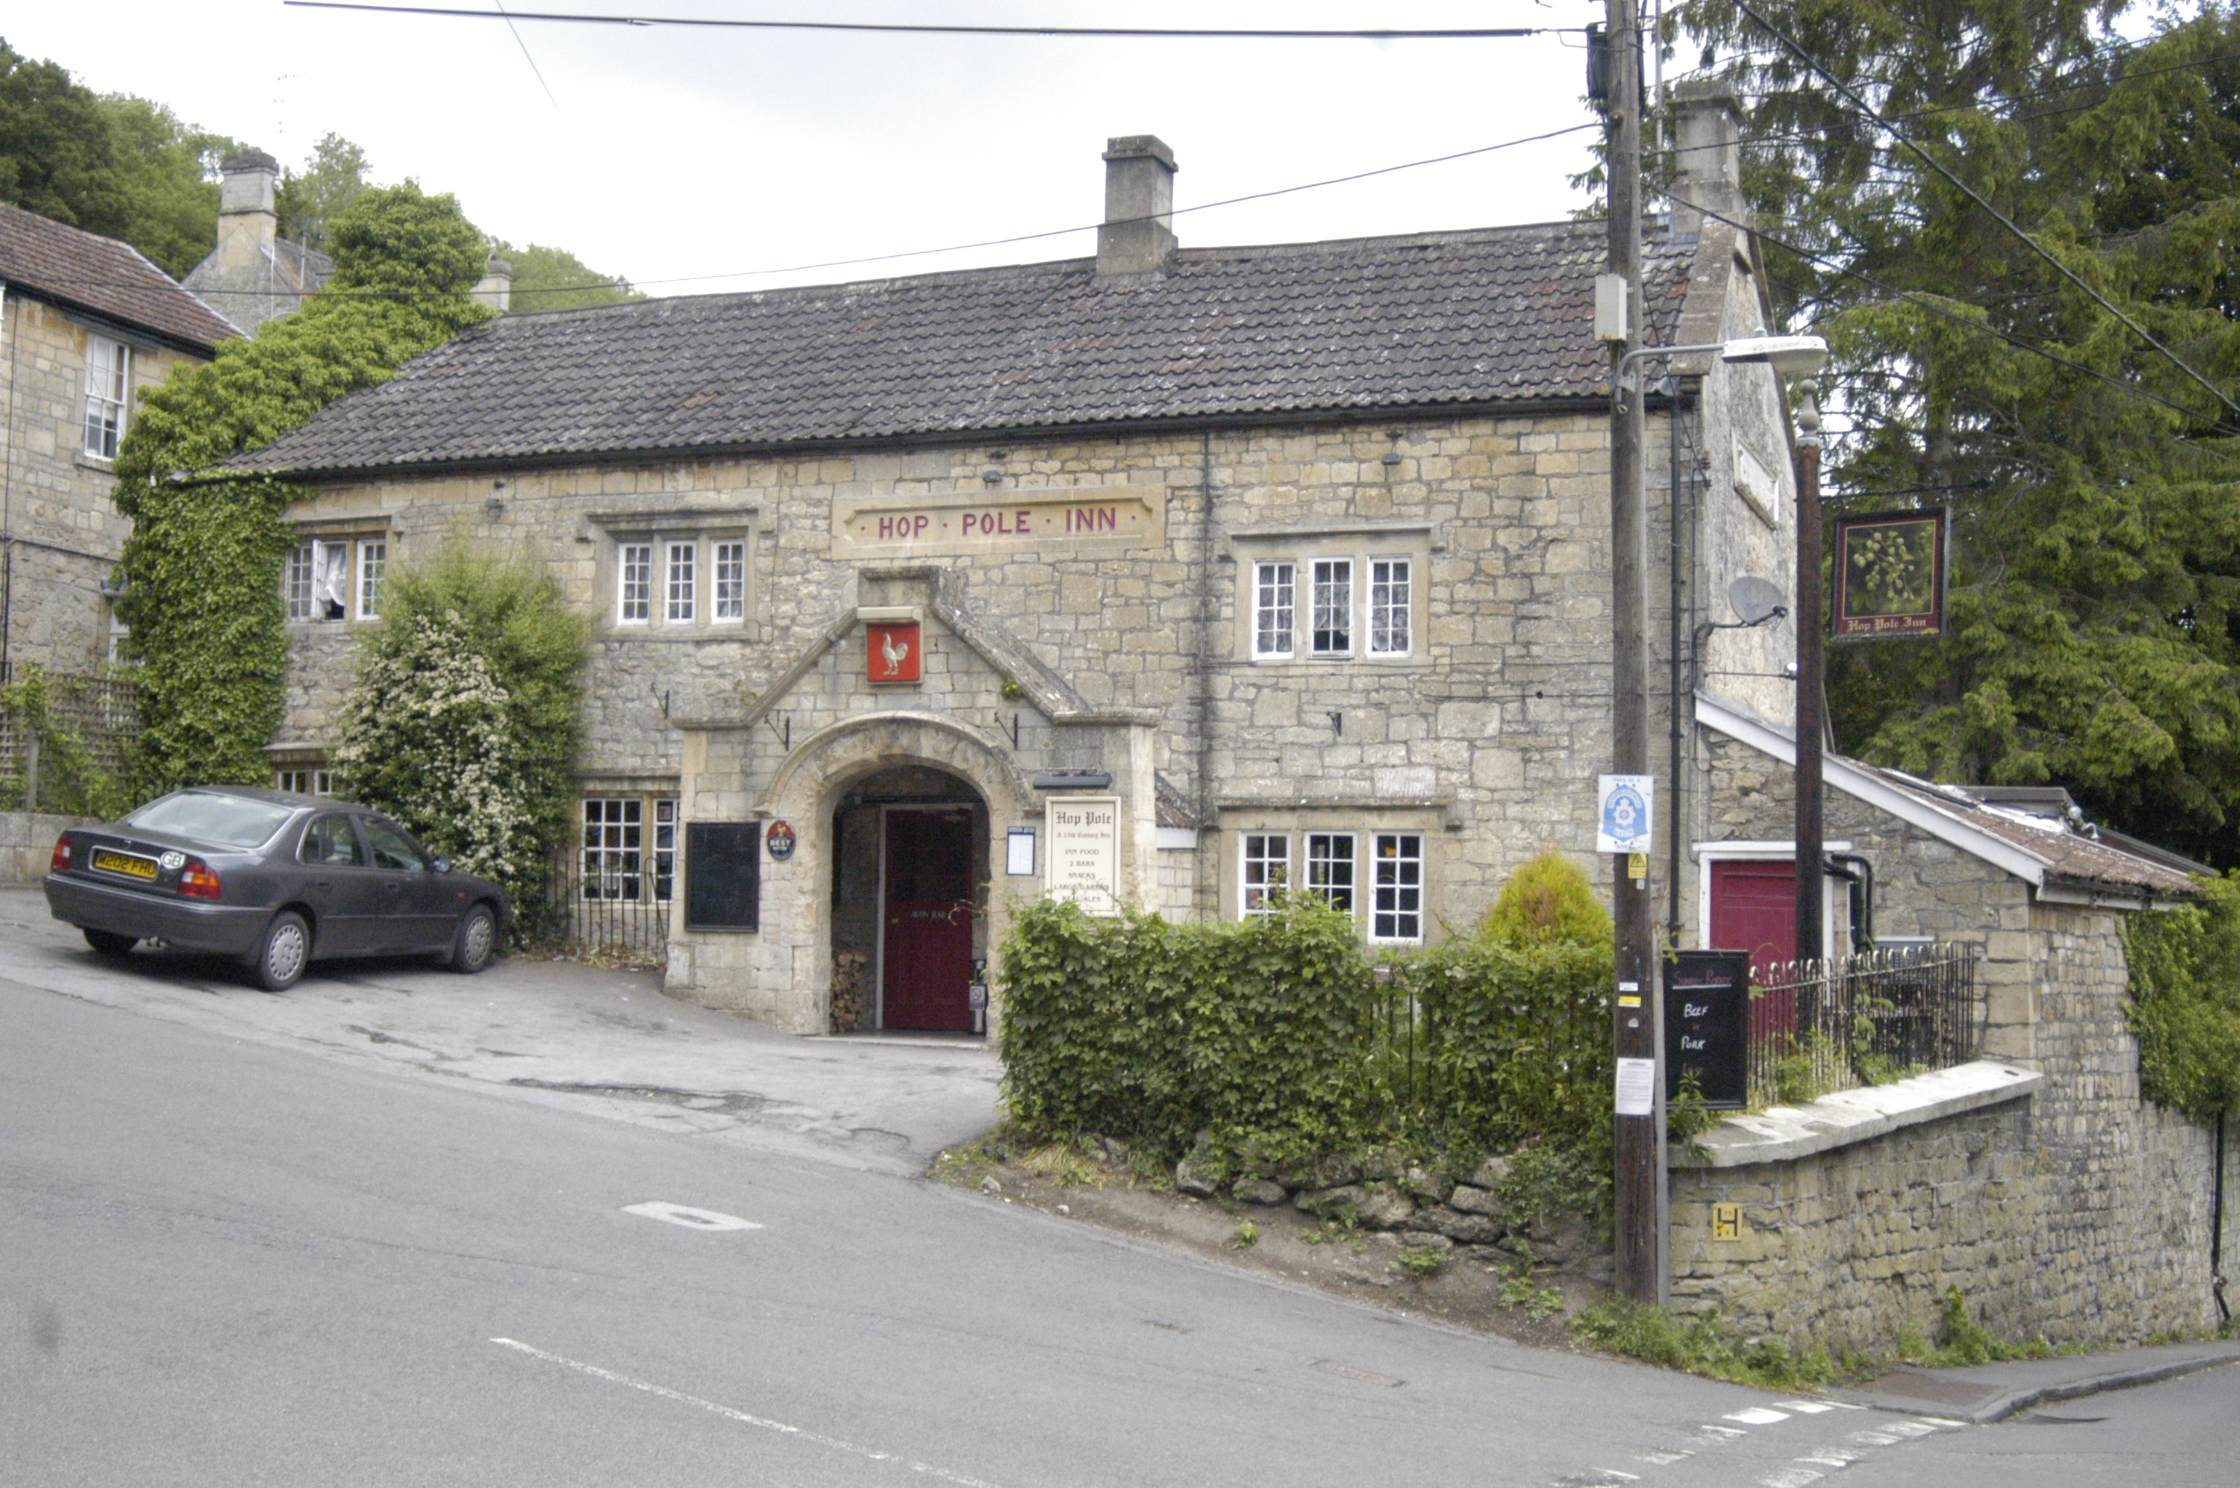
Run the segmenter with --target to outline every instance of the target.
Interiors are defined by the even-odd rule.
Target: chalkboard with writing
[[[1717,949],[1668,951],[1664,961],[1664,1006],[1666,1093],[1668,1102],[1678,1097],[1682,1079],[1692,1075],[1706,1107],[1737,1110],[1747,1104],[1748,1056],[1749,952]]]

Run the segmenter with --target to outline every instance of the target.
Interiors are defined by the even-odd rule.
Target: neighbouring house
[[[7,389],[0,403],[0,646],[0,677],[16,678],[30,665],[71,676],[93,674],[112,658],[116,629],[109,586],[129,525],[111,503],[112,466],[140,390],[162,381],[175,366],[208,361],[221,341],[240,334],[234,325],[127,245],[0,204],[0,374]]]
[[[595,621],[579,808],[578,901],[675,899],[665,955],[672,993],[790,1027],[973,1027],[975,988],[1019,901],[1049,891],[1194,915],[1253,915],[1275,884],[1307,885],[1350,908],[1368,945],[1411,945],[1476,921],[1511,868],[1548,846],[1590,850],[1597,772],[1609,768],[1608,355],[1592,326],[1605,229],[1580,222],[1246,248],[1179,248],[1167,221],[1175,158],[1156,138],[1126,137],[1105,152],[1107,218],[1095,258],[761,293],[666,299],[489,321],[241,460],[311,487],[282,583],[292,618],[287,722],[271,751],[286,780],[322,770],[359,623],[378,613],[381,573],[453,539],[538,558]],[[1737,572],[1788,585],[1791,462],[1783,391],[1768,368],[1695,358],[1654,398],[1651,548],[1659,625],[1676,594],[1685,638]],[[1750,238],[1705,219],[1657,224],[1646,251],[1649,340],[1697,344],[1764,332],[1766,309]],[[1788,709],[1780,624],[1713,634],[1700,662],[1768,714]],[[1732,203],[1731,100],[1698,105],[1730,127],[1688,199]],[[1672,491],[1678,490],[1685,558],[1669,571]]]
[[[333,260],[323,252],[279,237],[276,197],[280,168],[273,156],[254,148],[234,152],[222,161],[217,240],[212,252],[187,274],[183,284],[251,336],[266,321],[291,314],[324,285],[333,270]]]

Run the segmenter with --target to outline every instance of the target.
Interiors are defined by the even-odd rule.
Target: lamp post
[[[1646,871],[1636,878],[1622,854],[1613,861],[1616,993],[1613,1009],[1613,1048],[1619,1071],[1645,1066],[1656,1073],[1648,1112],[1614,1114],[1616,1279],[1621,1294],[1636,1302],[1662,1301],[1665,1287],[1664,1148],[1661,1000],[1656,994],[1654,929]],[[1613,755],[1616,774],[1647,774],[1648,656],[1642,546],[1646,501],[1642,461],[1643,390],[1627,376],[1634,363],[1646,358],[1714,352],[1730,363],[1768,362],[1779,375],[1809,375],[1826,362],[1826,342],[1813,336],[1761,336],[1711,343],[1636,347],[1620,353],[1613,370],[1612,493],[1613,517]]]

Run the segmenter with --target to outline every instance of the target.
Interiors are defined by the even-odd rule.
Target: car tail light
[[[179,876],[178,891],[182,896],[215,899],[221,897],[222,887],[219,876],[200,859],[190,857]]]
[[[50,865],[50,871],[65,871],[73,865],[73,844],[68,832],[58,837],[53,852]]]

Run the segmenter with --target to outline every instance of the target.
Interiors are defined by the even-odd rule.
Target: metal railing
[[[1749,1015],[1750,1100],[1753,1106],[1787,1103],[1970,1062],[1981,1050],[1983,1006],[1974,981],[1975,957],[1969,948],[1948,944],[1871,952],[1822,962],[1787,962],[1768,966],[1753,991]]]
[[[650,855],[630,854],[626,864],[619,854],[572,851],[556,855],[547,876],[542,932],[564,950],[656,966],[666,964],[673,878],[667,873],[657,874]]]

